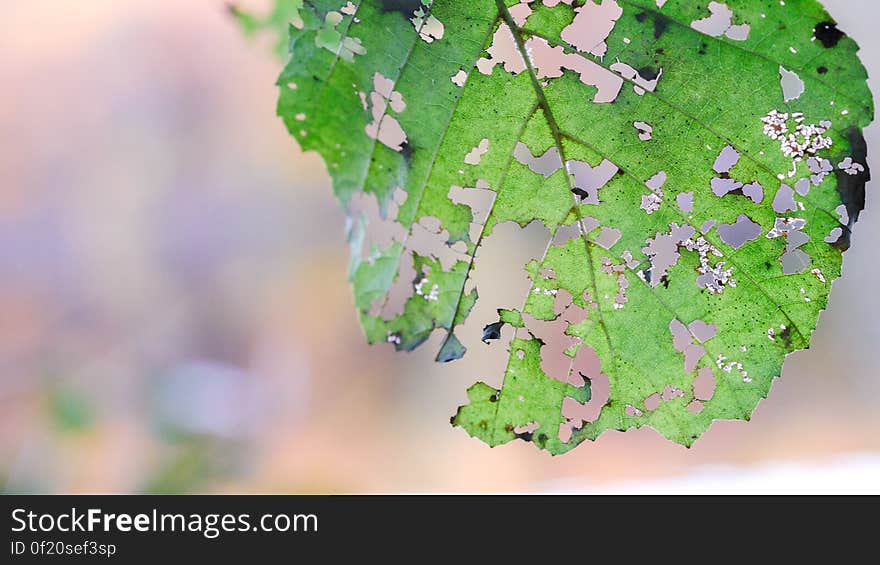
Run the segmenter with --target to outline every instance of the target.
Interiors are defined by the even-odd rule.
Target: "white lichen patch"
[[[664,171],[660,171],[649,179],[645,184],[651,190],[650,194],[643,195],[640,207],[649,215],[659,210],[661,205],[664,194],[662,187],[665,183],[667,179],[667,175]]]
[[[663,402],[668,402],[676,398],[680,398],[684,396],[684,391],[671,385],[666,385],[661,392],[654,392],[642,401],[646,410],[651,411],[658,409]]]
[[[774,228],[769,231],[766,237],[771,239],[785,236],[786,237],[795,232],[798,232],[804,228],[806,224],[806,219],[789,217],[787,218],[777,218],[775,222]]]
[[[627,268],[626,264],[614,264],[612,260],[606,256],[601,259],[602,264],[601,269],[603,273],[616,278],[618,291],[614,298],[613,309],[618,310],[624,308],[628,300],[626,293],[629,283],[625,275],[625,272]]]
[[[760,120],[764,123],[763,133],[772,139],[780,142],[780,149],[783,155],[792,159],[792,168],[788,173],[789,178],[794,176],[797,172],[797,164],[806,159],[814,157],[818,151],[830,148],[832,144],[832,139],[825,135],[832,125],[831,121],[823,120],[818,124],[805,124],[803,113],[797,112],[791,114],[776,110],[772,110]],[[793,129],[790,129],[789,120],[793,120],[795,125]],[[811,171],[815,173],[812,166]]]
[[[691,238],[684,242],[684,247],[689,251],[696,251],[699,255],[700,265],[697,269],[698,275],[696,283],[698,287],[707,289],[712,294],[722,294],[727,287],[735,288],[738,282],[732,277],[733,268],[725,269],[725,262],[719,261],[712,265],[710,257],[712,256],[720,258],[724,255],[713,245],[706,240],[702,235],[695,240]]]
[[[810,302],[813,300],[808,296],[806,294],[806,290],[802,287],[800,290],[800,292],[804,301],[806,302]]]
[[[750,383],[753,381],[749,376],[748,371],[745,370],[743,365],[740,361],[728,360],[725,355],[719,354],[716,360],[716,366],[722,371],[729,374],[733,374],[735,370],[737,375],[741,377],[743,383]]]
[[[536,295],[552,296],[556,296],[558,293],[558,289],[552,288],[543,288],[536,286],[532,289],[532,293]]]
[[[437,301],[439,297],[439,285],[435,284],[431,285],[428,291],[425,290],[431,282],[426,278],[421,278],[416,284],[414,288],[416,295],[422,297],[427,301]]]
[[[401,243],[404,247],[391,288],[371,305],[371,315],[381,316],[384,320],[390,320],[402,314],[408,301],[414,296],[418,296],[428,301],[433,302],[439,299],[440,285],[429,282],[431,275],[431,265],[422,264],[422,274],[417,274],[415,256],[436,260],[443,272],[448,272],[460,261],[468,260],[468,246],[462,241],[450,243],[450,233],[442,227],[440,220],[431,216],[422,216],[417,222],[413,223],[409,231],[402,234],[395,230],[391,236],[393,241]],[[396,217],[396,210],[406,200],[406,192],[399,190],[394,193],[394,206],[389,207]],[[353,246],[358,236],[354,234],[349,236]],[[400,225],[395,222],[390,225],[395,227]],[[474,192],[491,192],[479,190]]]
[[[639,409],[631,405],[627,404],[625,408],[625,412],[627,416],[634,417],[639,417],[643,415],[643,412]]]

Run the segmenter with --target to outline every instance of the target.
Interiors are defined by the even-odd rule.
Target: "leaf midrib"
[[[560,157],[565,174],[564,175],[568,192],[571,197],[585,249],[589,266],[590,276],[594,297],[598,297],[598,288],[595,269],[592,254],[591,243],[583,229],[582,216],[576,196],[573,192],[571,177],[566,168],[567,161],[562,140],[560,129],[535,71],[533,67],[522,37],[522,30],[516,23],[502,0],[495,0],[503,19],[509,27],[517,45],[518,50],[526,65],[532,84],[544,113]],[[603,330],[616,369],[617,356],[607,328],[602,315],[601,309],[597,309],[599,323]]]

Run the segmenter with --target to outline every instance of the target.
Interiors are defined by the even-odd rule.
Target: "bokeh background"
[[[367,347],[358,327],[346,278],[347,257],[343,215],[331,195],[328,177],[317,155],[302,153],[274,115],[276,62],[269,41],[245,41],[219,0],[90,0],[80,2],[4,1],[0,45],[0,490],[13,492],[880,492],[880,470],[878,245],[880,241],[880,180],[869,186],[868,204],[845,262],[845,279],[835,284],[830,310],[823,315],[811,350],[795,354],[750,423],[719,422],[690,450],[667,442],[650,429],[607,435],[557,459],[520,442],[492,450],[446,423],[474,380],[497,378],[499,358],[470,334],[471,351],[463,361],[443,367],[432,362],[436,338],[414,354],[395,354],[389,346]],[[875,28],[880,9],[873,0],[825,1],[843,29],[859,41],[875,92],[880,88],[880,37]],[[477,267],[478,284],[505,281],[520,265],[505,265],[504,249],[529,241],[529,232],[501,234]],[[866,132],[875,168],[879,170],[880,130],[874,125]]]

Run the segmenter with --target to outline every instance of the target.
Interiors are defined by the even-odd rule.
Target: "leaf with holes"
[[[869,176],[862,130],[873,118],[872,100],[854,43],[815,0],[730,0],[726,3],[685,0],[305,0],[289,28],[290,57],[280,77],[279,114],[303,149],[319,151],[332,175],[334,192],[348,213],[354,298],[367,339],[411,351],[438,330],[446,335],[437,360],[450,362],[466,352],[456,333],[478,299],[470,278],[475,252],[500,224],[541,222],[548,231],[545,253],[524,266],[533,285],[519,309],[502,309],[486,326],[482,338],[494,348],[508,340],[509,359],[500,388],[478,382],[451,422],[492,446],[520,438],[557,454],[606,431],[650,426],[671,440],[690,446],[716,419],[747,419],[778,376],[787,353],[807,347],[860,213]]]

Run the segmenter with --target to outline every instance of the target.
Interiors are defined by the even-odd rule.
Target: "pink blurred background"
[[[880,205],[874,181],[845,266],[846,279],[837,283],[810,350],[790,357],[782,377],[748,423],[719,422],[690,450],[667,442],[650,429],[608,434],[557,459],[520,442],[492,450],[447,423],[472,381],[498,378],[498,356],[482,346],[471,328],[469,354],[462,362],[443,366],[432,363],[436,338],[409,356],[363,343],[346,280],[347,254],[341,212],[330,192],[329,178],[316,154],[303,155],[274,114],[276,62],[269,41],[246,42],[219,1],[92,0],[74,3],[33,0],[4,3],[4,32],[0,37],[0,383],[0,491],[18,492],[880,492],[880,386],[876,358],[880,341],[877,247],[880,242]],[[880,38],[874,26],[880,8],[869,0],[825,1],[841,27],[862,44],[862,56],[873,78],[880,77]],[[496,258],[485,259],[484,282],[513,267]],[[880,145],[880,133],[874,125],[866,133],[873,156]],[[491,248],[496,256],[517,239],[501,237]]]

